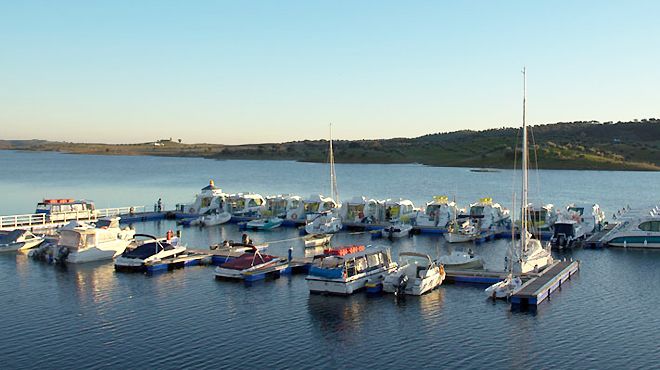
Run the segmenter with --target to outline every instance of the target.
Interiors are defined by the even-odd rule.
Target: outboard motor
[[[399,278],[397,286],[395,292],[395,296],[403,295],[407,286],[408,280],[408,276],[404,274],[399,277]]]
[[[70,252],[68,248],[64,246],[62,246],[58,248],[54,254],[54,259],[55,263],[57,263],[61,264],[65,263]]]

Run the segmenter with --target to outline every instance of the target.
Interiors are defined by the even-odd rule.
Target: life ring
[[[195,209],[191,207],[189,210],[189,213],[195,213]]]
[[[291,216],[292,219],[297,220],[298,218],[298,217],[297,213],[293,213]]]

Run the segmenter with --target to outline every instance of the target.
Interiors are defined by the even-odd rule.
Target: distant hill
[[[530,143],[535,151],[530,152],[533,163],[538,162],[538,168],[557,169],[625,170],[660,170],[660,119],[651,118],[633,122],[577,122],[548,124],[532,126],[530,132]],[[431,134],[415,138],[402,138],[375,140],[335,141],[335,158],[338,163],[418,163],[436,166],[493,168],[513,168],[515,157],[520,158],[520,128],[502,128],[479,131],[469,130]],[[311,140],[277,143],[237,145],[203,144],[184,144],[168,140],[136,144],[99,144],[54,142],[39,140],[0,140],[0,149],[47,151],[86,154],[177,156],[186,157],[201,157],[215,159],[255,159],[292,160],[312,162],[327,162],[328,140]]]

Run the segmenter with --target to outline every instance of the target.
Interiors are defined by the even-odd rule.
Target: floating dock
[[[448,282],[458,283],[491,285],[503,280],[507,277],[508,273],[504,272],[496,272],[479,269],[464,269],[460,270],[456,269],[445,268],[446,275],[445,280]]]
[[[159,262],[154,264],[146,265],[145,268],[147,274],[154,274],[173,270],[191,266],[206,265],[211,264],[211,254],[202,252],[194,251],[195,252],[190,252],[186,255],[174,258],[174,259]]]
[[[551,266],[540,273],[538,277],[532,279],[523,284],[521,288],[511,296],[511,301],[512,307],[529,308],[535,308],[545,300],[549,298],[554,291],[560,288],[562,284],[578,271],[580,263],[576,260],[557,261]]]

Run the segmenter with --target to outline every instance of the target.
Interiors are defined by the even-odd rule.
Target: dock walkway
[[[569,279],[574,274],[579,270],[579,261],[575,260],[557,261],[550,267],[543,271],[537,278],[529,280],[516,292],[511,297],[511,303],[515,306],[522,306],[535,307],[549,297],[552,292],[561,287],[562,283]]]

